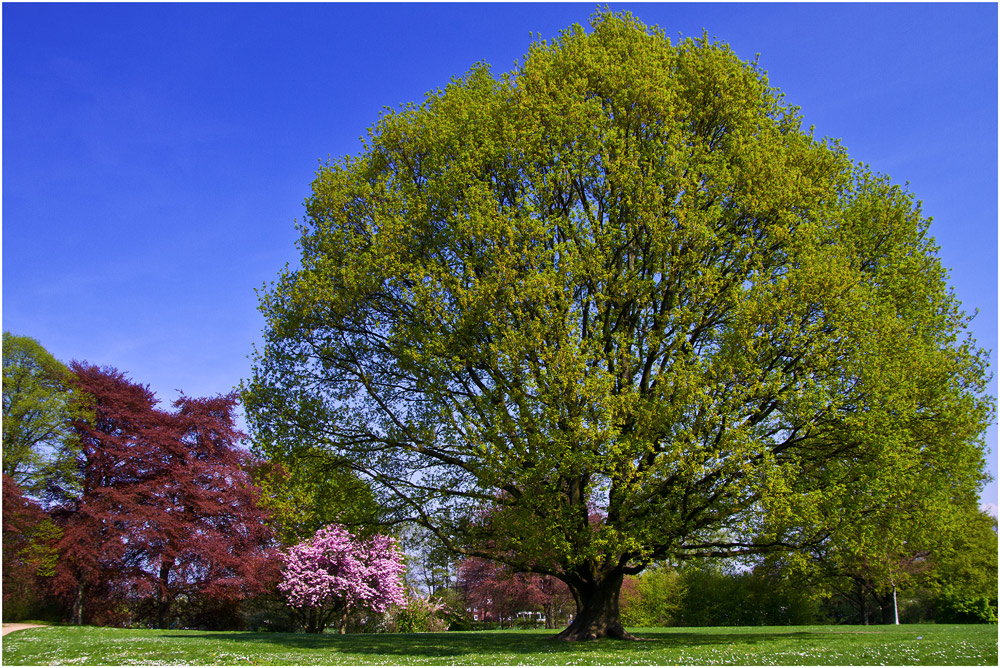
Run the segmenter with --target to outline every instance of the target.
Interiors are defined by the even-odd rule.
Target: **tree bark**
[[[81,580],[78,584],[76,590],[71,615],[71,623],[74,625],[83,625],[83,605],[85,589],[85,583]]]
[[[323,630],[322,617],[324,616],[321,610],[318,606],[312,606],[307,610],[305,633],[321,633]]]
[[[339,626],[339,632],[341,635],[345,635],[347,631],[348,614],[348,610],[345,609],[341,615]]]
[[[619,595],[624,575],[622,571],[612,571],[592,579],[572,578],[567,583],[577,602],[577,612],[569,627],[553,637],[553,639],[565,641],[594,640],[601,638],[611,638],[633,640],[638,639],[626,631],[620,622],[619,607]]]
[[[899,625],[900,623],[899,619],[899,615],[897,595],[897,590],[895,584],[893,584],[893,590],[892,588],[893,598],[894,624]]]
[[[169,573],[174,563],[173,561],[162,561],[159,571],[157,605],[157,628],[162,629],[167,628],[169,623],[169,615],[170,601],[168,585],[168,581]]]

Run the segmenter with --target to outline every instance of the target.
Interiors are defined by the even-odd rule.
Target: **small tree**
[[[385,612],[391,604],[404,605],[406,597],[402,583],[403,559],[392,538],[377,534],[367,539],[357,538],[340,525],[330,525],[316,533],[313,538],[292,547],[282,555],[283,564],[282,579],[278,586],[285,595],[290,606],[300,614],[307,633],[321,633],[335,615],[340,615],[340,633],[346,632],[347,615],[352,609],[363,608],[376,613]]]
[[[997,519],[979,509],[967,509],[958,526],[958,530],[942,537],[932,555],[933,568],[930,572],[930,584],[936,592],[935,601],[935,620],[939,623],[997,623],[998,559]]]
[[[446,549],[431,532],[418,525],[410,525],[400,535],[401,545],[406,555],[407,561],[406,581],[409,587],[416,590],[425,591],[428,595],[433,596],[456,585],[457,579],[458,560],[455,555]]]
[[[629,576],[623,582],[620,598],[620,609],[623,624],[636,627],[666,626],[674,622],[682,608],[686,587],[681,576],[677,571],[664,567],[658,567],[646,571],[638,576]]]
[[[497,620],[502,629],[505,619],[512,625],[518,613],[542,611],[546,618],[546,628],[553,628],[553,622],[557,619],[563,621],[575,611],[574,601],[567,586],[556,578],[532,573],[514,573],[511,568],[496,562],[477,558],[469,558],[460,563],[458,569],[458,585],[467,605],[480,611],[483,621]]]

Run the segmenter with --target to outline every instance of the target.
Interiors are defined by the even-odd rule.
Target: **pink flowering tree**
[[[365,539],[356,537],[340,525],[330,525],[318,531],[313,538],[293,546],[282,554],[282,579],[278,586],[285,596],[289,605],[300,614],[307,633],[321,633],[335,616],[339,617],[340,633],[344,633],[348,612],[361,608],[376,613],[385,612],[391,604],[403,605],[407,599],[401,578],[404,570],[403,557],[392,538],[380,535]]]

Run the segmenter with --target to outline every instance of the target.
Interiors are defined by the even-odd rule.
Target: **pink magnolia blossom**
[[[402,555],[391,537],[376,535],[368,539],[356,538],[342,526],[331,525],[319,530],[313,538],[290,548],[282,554],[282,580],[278,586],[291,606],[299,609],[328,607],[344,610],[362,608],[378,613],[385,612],[391,604],[404,604],[406,600],[402,579],[404,568]]]

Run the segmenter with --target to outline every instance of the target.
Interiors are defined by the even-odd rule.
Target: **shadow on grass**
[[[642,640],[630,641],[607,639],[594,642],[561,642],[549,639],[554,632],[501,632],[497,633],[455,632],[407,634],[329,634],[225,632],[165,634],[161,637],[181,639],[201,638],[206,640],[280,646],[289,651],[325,651],[348,655],[455,657],[480,654],[551,655],[574,654],[620,650],[641,653],[678,647],[688,648],[725,646],[729,648],[755,645],[774,641],[816,643],[829,637],[827,633],[808,631],[762,632],[717,633],[654,631],[641,634]]]

